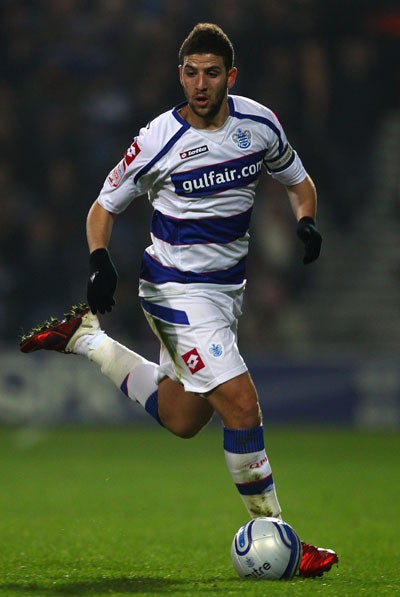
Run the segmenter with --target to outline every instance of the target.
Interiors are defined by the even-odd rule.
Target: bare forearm
[[[290,201],[291,205],[297,221],[306,216],[313,218],[315,220],[317,212],[317,195],[314,183],[309,176],[300,183],[286,188]]]
[[[92,205],[87,216],[86,227],[87,240],[90,253],[99,248],[107,248],[110,240],[114,221],[114,215],[104,209],[96,200]]]

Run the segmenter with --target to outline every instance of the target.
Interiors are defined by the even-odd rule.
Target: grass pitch
[[[337,549],[341,563],[321,578],[284,581],[241,580],[230,563],[230,546],[234,533],[249,518],[225,468],[220,427],[212,426],[193,440],[180,440],[155,426],[147,428],[100,430],[91,429],[21,430],[0,430],[0,595],[70,596],[91,595],[291,595],[325,594],[337,597],[357,595],[394,595],[400,593],[399,538],[400,438],[398,434],[376,434],[345,430],[266,430],[267,448],[273,468],[284,517],[305,541]]]

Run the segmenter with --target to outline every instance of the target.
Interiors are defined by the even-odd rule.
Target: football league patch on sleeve
[[[109,174],[107,178],[108,181],[110,185],[114,188],[118,187],[119,184],[126,170],[126,166],[125,159],[124,159],[119,162]]]

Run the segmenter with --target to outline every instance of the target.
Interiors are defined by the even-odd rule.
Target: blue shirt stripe
[[[181,245],[204,244],[212,243],[225,244],[232,242],[244,236],[249,229],[252,207],[246,211],[230,217],[205,218],[199,219],[178,219],[164,214],[157,210],[154,211],[151,226],[151,232],[159,239],[171,245]]]
[[[220,270],[205,272],[181,271],[173,267],[167,267],[151,257],[146,250],[143,256],[140,274],[140,278],[154,284],[161,284],[171,282],[186,284],[193,283],[202,283],[232,285],[238,285],[244,282],[246,268],[246,257],[241,260],[232,267],[224,270]]]
[[[233,188],[238,188],[247,186],[258,179],[261,173],[263,162],[266,151],[264,148],[263,150],[246,155],[216,164],[205,166],[187,171],[182,171],[174,172],[171,176],[171,180],[174,185],[176,194],[187,197],[203,197],[226,191]]]

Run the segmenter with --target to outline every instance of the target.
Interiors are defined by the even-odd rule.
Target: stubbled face
[[[228,114],[227,92],[235,83],[237,71],[235,67],[227,71],[222,57],[212,54],[193,54],[185,57],[183,64],[179,66],[180,78],[189,107],[184,116],[192,126],[199,128],[217,128],[223,124]]]

